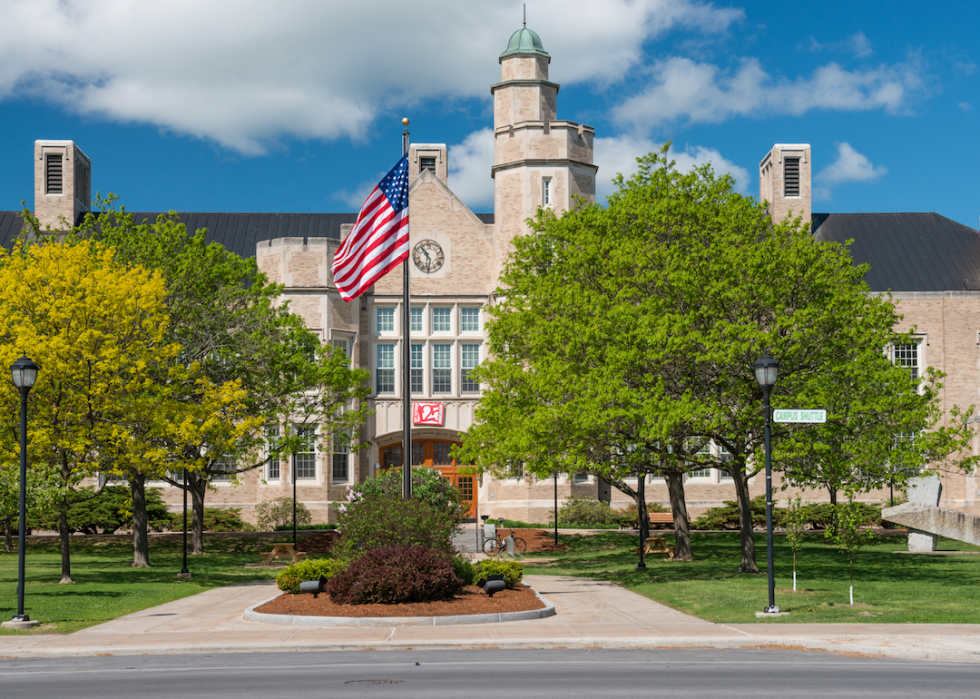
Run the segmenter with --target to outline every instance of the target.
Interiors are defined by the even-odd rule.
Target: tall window
[[[384,450],[382,454],[382,464],[385,468],[398,467],[402,466],[402,449],[401,445],[396,445]]]
[[[342,352],[347,359],[350,359],[351,354],[350,349],[350,338],[332,338],[331,343],[332,347],[337,351]]]
[[[479,392],[480,388],[479,383],[469,377],[473,368],[475,368],[479,362],[479,353],[480,345],[477,343],[464,343],[460,345],[461,350],[460,379],[460,391],[464,393],[472,393]]]
[[[449,466],[453,463],[450,454],[451,444],[446,442],[433,442],[433,465],[440,466]]]
[[[423,382],[423,347],[422,343],[412,343],[411,348],[411,392],[420,394],[424,391]]]
[[[316,479],[316,428],[312,426],[304,426],[296,426],[297,434],[301,443],[295,456],[296,479]]]
[[[376,307],[376,329],[378,333],[389,332],[394,332],[394,313],[395,309],[392,307]]]
[[[395,343],[381,343],[376,346],[376,393],[393,393],[395,390]]]
[[[552,177],[544,177],[542,180],[543,187],[542,194],[542,206],[546,208],[550,207],[552,204]]]
[[[461,332],[478,332],[480,329],[479,316],[480,308],[464,307],[461,310]]]
[[[447,393],[451,392],[451,360],[452,344],[446,343],[438,343],[431,346],[433,356],[432,363],[432,393]]]
[[[724,446],[720,445],[718,447],[720,461],[727,465],[731,463],[733,459],[732,455]],[[719,469],[719,473],[721,480],[733,480],[729,470]]]
[[[332,464],[332,478],[335,483],[341,482],[345,482],[349,480],[349,457],[350,451],[349,436],[343,431],[334,433],[333,441]]]
[[[451,321],[452,309],[447,307],[432,308],[433,332],[451,332]]]
[[[899,366],[906,367],[909,371],[913,381],[917,381],[919,377],[919,371],[920,367],[919,360],[919,343],[894,344],[892,357],[893,363]]]
[[[411,316],[410,331],[413,333],[421,333],[423,328],[422,329],[423,309],[420,307],[411,307]]]
[[[212,481],[219,482],[229,482],[234,480],[236,475],[234,472],[236,467],[234,459],[230,458],[222,458],[215,462],[212,467],[213,472]]]
[[[412,465],[423,465],[425,460],[424,453],[424,442],[418,442],[412,441]]]
[[[710,478],[712,475],[712,467],[695,468],[687,473],[689,478]],[[711,442],[706,439],[695,454],[699,457],[711,457]],[[693,445],[701,441],[701,438],[694,437],[691,441]],[[690,462],[695,465],[698,462]]]
[[[279,447],[280,436],[279,429],[279,425],[269,426],[266,429],[267,446],[270,457],[266,471],[268,480],[276,480],[280,478],[280,460],[276,453]]]

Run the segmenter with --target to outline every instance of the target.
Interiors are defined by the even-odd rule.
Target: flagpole
[[[411,348],[410,337],[411,317],[409,271],[410,254],[403,262],[403,316],[402,320],[403,336],[402,386],[403,398],[403,435],[402,464],[403,498],[408,500],[412,495],[412,443],[411,438],[412,422],[411,399]],[[406,117],[401,120],[405,128],[402,135],[402,145],[403,157],[407,155],[409,150],[409,119]]]

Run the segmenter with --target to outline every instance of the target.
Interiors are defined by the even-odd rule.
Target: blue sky
[[[490,83],[500,80],[497,58],[521,22],[521,1],[463,2],[452,0],[329,2],[323,0],[237,1],[178,0],[156,3],[116,0],[0,0],[0,211],[33,206],[33,140],[74,139],[93,161],[93,190],[116,193],[129,210],[263,212],[356,211],[363,195],[400,155],[401,116],[410,116],[412,141],[448,143],[451,188],[478,213],[492,211]],[[612,174],[630,171],[635,158],[669,139],[681,167],[706,161],[736,177],[741,191],[758,195],[758,162],[774,142],[811,143],[814,175],[814,212],[935,211],[977,229],[980,210],[976,173],[980,142],[980,2],[775,2],[705,3],[688,0],[529,0],[528,21],[552,56],[551,79],[560,84],[559,117],[595,126],[600,195],[609,192]]]

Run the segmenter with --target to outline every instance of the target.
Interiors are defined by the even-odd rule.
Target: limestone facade
[[[527,221],[543,206],[560,212],[572,209],[578,199],[595,202],[594,128],[558,118],[558,85],[548,80],[550,59],[535,35],[524,28],[500,58],[501,81],[491,87],[494,105],[494,160],[488,174],[494,180],[494,214],[491,223],[477,215],[452,192],[448,169],[451,153],[445,144],[410,144],[410,247],[442,252],[439,265],[426,266],[409,259],[413,401],[441,404],[444,414],[440,425],[416,425],[412,438],[432,444],[459,442],[472,424],[480,389],[467,380],[466,370],[485,358],[485,311],[494,304],[500,270],[516,236],[528,234]],[[332,505],[342,500],[349,485],[367,478],[389,464],[402,439],[403,270],[399,267],[377,282],[370,292],[348,304],[334,289],[329,267],[340,241],[331,237],[280,237],[259,243],[254,251],[258,266],[272,281],[282,284],[291,309],[325,342],[344,350],[355,367],[371,371],[371,417],[356,441],[367,446],[355,456],[325,434],[316,434],[295,478],[297,496],[313,513],[314,521],[330,521],[337,517]],[[919,337],[917,362],[946,372],[944,407],[980,404],[980,290],[893,293],[904,316],[898,330],[915,327]],[[91,162],[72,141],[38,141],[35,146],[36,216],[55,227],[61,218],[72,221],[89,208]],[[811,150],[808,144],[775,144],[760,163],[760,198],[769,201],[774,220],[790,214],[811,220]],[[555,482],[485,476],[474,483],[480,514],[542,523],[554,506]],[[210,506],[241,507],[248,519],[257,503],[293,493],[293,464],[272,462],[235,482],[219,480],[207,498]],[[688,476],[685,496],[692,517],[735,497],[734,484],[724,471],[706,469]],[[943,506],[980,514],[976,474],[943,474]],[[598,495],[603,488],[594,476],[558,478],[559,501],[573,493]],[[647,500],[669,504],[666,486],[662,479],[648,478]],[[613,507],[625,507],[630,500],[613,488],[610,495]],[[764,493],[764,475],[749,482],[752,496]],[[165,498],[176,508],[181,491],[165,488]],[[60,164],[61,192],[48,191]],[[866,500],[887,500],[888,490],[867,494]],[[827,500],[823,492],[802,492],[805,499]]]

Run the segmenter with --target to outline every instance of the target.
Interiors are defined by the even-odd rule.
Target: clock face
[[[415,245],[412,256],[414,263],[419,270],[426,273],[430,273],[438,271],[443,265],[445,260],[445,256],[441,247],[437,242],[428,239],[420,242]]]

